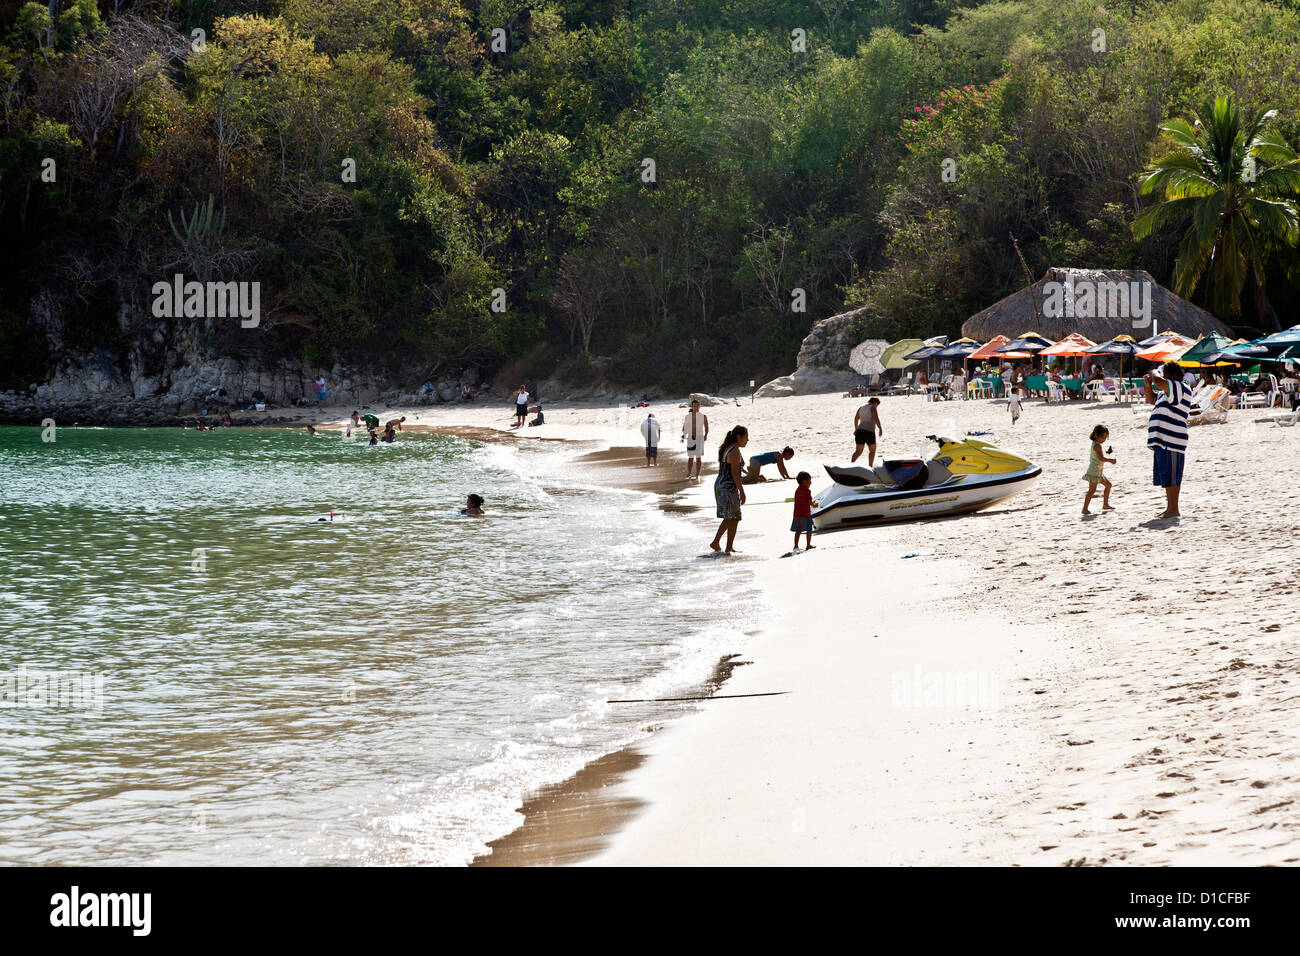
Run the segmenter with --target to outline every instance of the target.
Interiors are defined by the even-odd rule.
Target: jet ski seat
[[[928,467],[925,461],[918,460],[888,462],[887,466],[894,484],[901,490],[915,490],[925,487],[929,476]]]

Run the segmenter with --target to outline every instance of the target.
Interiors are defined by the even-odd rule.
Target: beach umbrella
[[[1001,335],[997,335],[967,357],[968,360],[973,359],[981,361],[997,357],[1000,361],[1002,357],[995,354],[997,349],[1006,344],[1010,340],[1005,336]]]
[[[1154,362],[1163,362],[1177,359],[1195,343],[1191,339],[1178,335],[1174,335],[1137,353],[1137,357],[1144,360]]]
[[[1039,357],[1074,357],[1079,358],[1087,354],[1090,349],[1094,347],[1096,343],[1079,333],[1072,333],[1063,339],[1039,352]]]
[[[1006,344],[1009,340],[1006,336],[998,335],[969,355],[968,358],[984,360],[995,357],[996,350]]]
[[[1269,357],[1267,350],[1258,347],[1242,346],[1231,346],[1218,352],[1207,355],[1205,359],[1206,364],[1220,365],[1227,363],[1239,365],[1243,365],[1248,362],[1267,361],[1275,361]],[[1255,348],[1259,351],[1254,355],[1245,349]]]
[[[851,352],[849,358],[849,367],[863,376],[882,375],[886,369],[880,359],[888,344],[884,340],[868,339],[858,344]]]
[[[1081,357],[1088,354],[1096,349],[1096,343],[1079,333],[1071,333],[1070,335],[1054,344],[1042,349],[1039,353],[1040,357],[1046,356],[1059,357]]]
[[[1125,356],[1135,355],[1140,348],[1130,335],[1121,335],[1095,346],[1089,350],[1089,354],[1114,354],[1120,356],[1120,378],[1123,379],[1123,360]]]
[[[931,358],[941,350],[943,346],[934,345],[929,346],[924,346],[911,352],[903,357],[907,359],[917,361],[923,360]]]
[[[962,338],[951,343],[936,353],[934,357],[941,358],[967,358],[981,347],[980,343],[968,338]]]
[[[906,354],[923,346],[922,339],[910,338],[897,341],[889,345],[882,354],[880,360],[886,370],[903,370],[916,363],[906,358]]]
[[[1165,331],[1150,337],[1137,343],[1140,349],[1148,349],[1156,345],[1161,344],[1172,338],[1188,338],[1179,333],[1172,331]]]
[[[1277,346],[1288,347],[1300,345],[1300,324],[1286,330],[1255,340],[1257,344],[1265,345],[1270,347]]]
[[[1017,338],[998,349],[995,354],[1006,356],[1012,352],[1020,352],[1031,353],[1038,352],[1051,346],[1053,342],[1034,332],[1024,332]]]
[[[1178,363],[1185,367],[1208,367],[1223,364],[1236,364],[1229,360],[1225,361],[1215,361],[1214,357],[1233,344],[1227,337],[1217,332],[1212,332],[1203,336],[1177,359]]]
[[[966,362],[970,355],[981,347],[981,343],[969,338],[964,337],[949,344],[934,356],[936,358],[961,359],[963,367],[962,373],[964,379],[966,375]]]
[[[923,344],[929,346],[946,346],[949,342],[949,337],[945,335],[940,335],[925,339]]]

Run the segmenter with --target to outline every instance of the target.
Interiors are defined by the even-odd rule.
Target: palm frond
[[[1196,198],[1182,198],[1161,202],[1150,206],[1139,215],[1132,225],[1131,229],[1135,239],[1143,239],[1155,231],[1169,224],[1179,222],[1188,217],[1195,214],[1196,208],[1203,200]]]

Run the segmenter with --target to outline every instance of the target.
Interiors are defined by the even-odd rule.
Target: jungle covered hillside
[[[1035,278],[1049,265],[1146,270],[1170,284],[1183,232],[1158,228],[1136,241],[1132,223],[1154,198],[1140,194],[1140,173],[1175,147],[1157,126],[1171,117],[1192,118],[1205,99],[1229,95],[1244,112],[1276,109],[1270,128],[1293,147],[1300,141],[1300,21],[1294,3],[1221,0],[1095,3],[1048,0],[966,3],[956,0],[253,0],[0,2],[0,256],[0,387],[25,387],[74,354],[166,373],[183,340],[247,361],[352,362],[419,376],[468,365],[580,376],[590,356],[612,356],[612,379],[704,390],[787,371],[810,324],[849,305],[867,305],[863,332],[886,338],[943,333],[1026,281],[1008,235],[1015,234]],[[260,282],[262,325],[152,315],[150,288],[178,271],[193,279]],[[1284,229],[1258,249],[1258,278],[1285,326],[1295,310],[1298,259]],[[1232,326],[1263,326],[1250,295],[1224,299],[1207,273],[1190,296]]]

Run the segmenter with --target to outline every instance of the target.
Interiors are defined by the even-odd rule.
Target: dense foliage
[[[522,362],[539,378],[564,361],[576,375],[588,355],[610,355],[622,380],[706,389],[787,371],[811,323],[848,305],[866,305],[862,331],[887,337],[954,332],[964,318],[1025,282],[1009,236],[1013,233],[1036,274],[1049,265],[1148,269],[1169,283],[1182,236],[1170,228],[1133,238],[1143,169],[1179,148],[1158,126],[1225,94],[1250,115],[1275,108],[1270,135],[1294,145],[1300,132],[1300,21],[1291,3],[1236,0],[1094,3],[1065,0],[642,0],[172,0],[0,3],[0,171],[0,384],[24,384],[65,351],[125,357],[146,329],[151,284],[170,276],[260,280],[268,326],[255,340],[259,356],[378,362],[406,371]],[[1297,257],[1274,229],[1257,269],[1285,325],[1294,313]],[[1225,297],[1204,268],[1191,295],[1234,325],[1261,325],[1254,289]],[[67,314],[57,337],[32,327],[41,296],[54,296]],[[200,330],[213,351],[249,349],[227,323]],[[211,202],[221,226],[180,230],[181,215]],[[494,289],[504,289],[505,311],[493,311]]]

